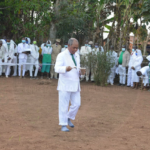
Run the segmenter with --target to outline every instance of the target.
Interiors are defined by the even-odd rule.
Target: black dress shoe
[[[125,86],[125,84],[122,84],[122,86]]]
[[[118,86],[121,86],[123,84],[119,83]]]

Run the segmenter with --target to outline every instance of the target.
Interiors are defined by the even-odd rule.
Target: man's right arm
[[[63,66],[64,64],[64,60],[62,59],[64,59],[61,54],[63,54],[61,53],[59,54],[58,54],[55,65],[55,71],[56,73],[60,73],[61,74],[66,73],[67,66]]]

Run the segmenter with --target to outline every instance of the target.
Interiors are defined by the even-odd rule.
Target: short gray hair
[[[71,46],[75,40],[78,44],[79,43],[78,40],[74,38],[70,38],[68,42],[68,46],[69,44]]]

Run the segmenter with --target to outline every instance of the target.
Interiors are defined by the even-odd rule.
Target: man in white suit
[[[79,108],[81,103],[80,94],[80,78],[79,80],[80,74],[80,58],[78,53],[75,52],[78,50],[78,45],[79,45],[77,40],[73,38],[70,38],[68,42],[68,49],[60,53],[57,57],[55,67],[55,72],[58,73],[59,73],[59,77],[57,90],[59,91],[59,125],[61,125],[62,126],[61,131],[69,132],[68,131],[70,130],[67,128],[67,124],[68,125],[73,128],[74,126],[71,121],[72,120],[74,120]],[[69,102],[70,101],[71,101],[71,105],[68,112]],[[81,73],[85,75],[85,71]]]
[[[28,49],[28,44],[26,44],[26,42],[25,38],[22,38],[22,44],[21,42],[18,46],[19,60],[19,76],[21,76],[21,64],[23,64],[23,75],[22,73],[23,79],[26,71],[26,64],[25,64],[27,61],[27,55],[28,53],[24,51],[27,49]]]

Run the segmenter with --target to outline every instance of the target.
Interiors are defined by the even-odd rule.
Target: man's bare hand
[[[4,59],[1,61],[4,62]]]
[[[68,72],[72,70],[72,67],[68,66],[67,68],[66,66],[66,71]]]
[[[10,58],[9,56],[8,60],[12,59]]]
[[[133,68],[132,66],[131,69],[135,70],[134,66]]]

